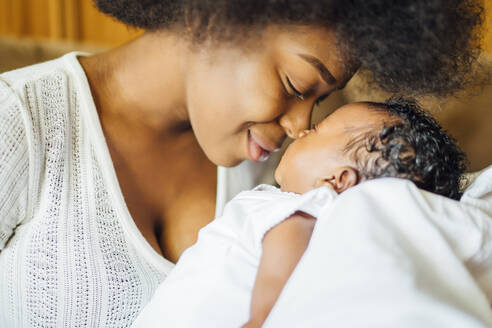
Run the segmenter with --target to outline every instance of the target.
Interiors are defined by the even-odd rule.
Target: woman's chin
[[[233,156],[229,154],[225,153],[215,153],[207,152],[205,149],[204,153],[208,160],[212,163],[217,166],[228,167],[233,167],[238,165],[245,159],[241,159],[236,156]]]
[[[220,166],[228,168],[234,167],[242,163],[245,160],[235,159],[227,159],[219,161],[214,161],[214,165],[215,164],[218,166]]]

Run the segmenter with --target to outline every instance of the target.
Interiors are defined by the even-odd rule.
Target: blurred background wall
[[[95,9],[92,0],[0,0],[0,72],[32,64],[54,58],[73,50],[81,50],[91,52],[98,52],[124,43],[140,35],[142,31],[127,27],[100,13]],[[487,86],[482,89],[463,93],[458,97],[436,101],[435,99],[422,99],[423,105],[433,113],[444,127],[458,140],[462,148],[467,152],[470,162],[470,170],[477,170],[492,164],[492,86]],[[319,120],[343,104],[354,101],[369,100],[384,100],[388,95],[367,85],[362,77],[356,75],[344,90],[334,93],[315,111],[313,120]],[[488,70],[492,71],[492,0],[485,0],[486,20],[483,46],[485,51],[482,60],[488,63]]]
[[[95,9],[92,0],[0,0],[0,35],[21,38],[52,40],[58,41],[63,40],[95,45],[115,46],[135,37],[141,32],[127,27],[100,13]]]

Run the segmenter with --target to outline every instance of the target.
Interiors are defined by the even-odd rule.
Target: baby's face
[[[343,106],[327,117],[312,130],[307,130],[289,146],[282,158],[275,172],[275,179],[283,191],[303,193],[326,184],[327,180],[334,178],[341,167],[356,167],[344,152],[344,148],[355,135],[382,125],[388,118],[387,114],[368,109],[368,105],[363,103],[355,103]]]

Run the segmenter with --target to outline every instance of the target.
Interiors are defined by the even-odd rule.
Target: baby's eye
[[[310,130],[313,131],[317,131],[318,125],[319,124],[316,124],[312,123],[310,127]]]

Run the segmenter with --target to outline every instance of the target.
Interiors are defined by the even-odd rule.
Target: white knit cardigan
[[[173,264],[156,253],[140,233],[130,215],[123,198],[96,111],[85,74],[77,59],[78,53],[71,53],[58,59],[0,75],[0,327],[128,327],[150,298],[158,285],[173,268]],[[218,168],[217,214],[221,212],[223,205],[240,190],[248,189],[260,182],[259,177],[265,168],[246,163],[234,169]]]

